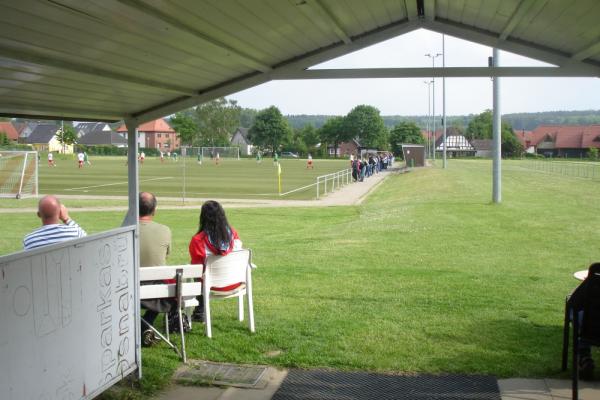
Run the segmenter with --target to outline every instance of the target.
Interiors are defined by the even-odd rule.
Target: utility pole
[[[432,151],[433,155],[433,160],[435,161],[435,127],[435,77],[432,77],[433,89],[433,103],[432,107],[433,113],[432,120],[433,142],[433,147]],[[429,53],[424,55],[427,57],[430,57],[432,61],[432,69],[435,69],[435,58],[442,55],[441,53],[437,53],[434,55]]]
[[[431,85],[434,81],[425,81],[423,82],[427,85],[428,95],[428,110],[426,123],[427,141],[427,155],[431,157],[431,132],[430,127],[431,127],[430,123],[431,113]]]
[[[447,167],[447,157],[446,134],[447,129],[446,114],[446,95],[445,76],[443,76],[443,122],[442,120],[443,126],[443,141],[444,145],[443,150],[443,168],[446,169]],[[442,35],[442,66],[445,71],[445,35]]]
[[[501,123],[500,100],[500,78],[497,76],[493,78],[493,159],[493,202],[497,204],[501,203]],[[493,48],[493,67],[499,67],[499,51],[497,48]]]

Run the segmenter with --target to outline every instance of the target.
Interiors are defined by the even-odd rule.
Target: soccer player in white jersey
[[[66,207],[54,196],[50,195],[44,197],[39,201],[37,215],[41,220],[42,226],[25,236],[23,242],[23,246],[25,250],[33,249],[39,247],[70,240],[86,236],[86,232],[74,221],[70,218]]]
[[[78,158],[78,168],[83,168],[84,164],[85,155],[81,152],[79,152],[77,156]]]

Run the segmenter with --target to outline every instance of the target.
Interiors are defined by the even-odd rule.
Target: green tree
[[[195,118],[199,129],[200,145],[211,146],[226,146],[230,144],[231,135],[239,125],[241,108],[237,104],[236,100],[228,100],[224,98],[219,98],[197,106],[195,110]]]
[[[470,121],[466,131],[466,137],[471,140],[474,139],[493,139],[492,110],[487,110],[476,116]],[[510,124],[503,122],[501,125],[501,136],[502,156],[520,156],[523,151],[523,147],[516,137]]]
[[[182,144],[191,145],[198,145],[199,139],[199,129],[197,124],[194,119],[189,112],[184,111],[176,113],[174,117],[171,118],[170,122],[172,126],[177,133],[180,139]]]
[[[0,132],[0,145],[2,146],[9,145],[10,143],[9,138],[8,140],[8,135],[4,132]]]
[[[599,149],[594,147],[590,147],[588,150],[588,158],[592,160],[598,160],[599,154]]]
[[[345,122],[345,118],[340,116],[336,116],[328,119],[324,124],[318,131],[318,135],[323,143],[330,144],[336,149],[337,149],[340,143],[348,141],[353,138],[352,133],[346,129]],[[337,157],[337,151],[334,156]]]
[[[252,126],[249,131],[249,138],[253,144],[260,147],[274,152],[279,150],[279,147],[287,143],[291,140],[292,132],[287,121],[282,115],[279,109],[274,106],[269,107],[269,108],[259,111]]]
[[[235,100],[228,100],[224,98],[219,98],[178,113],[171,120],[172,125],[179,135],[183,143],[195,146],[229,146],[231,135],[239,125],[240,119],[241,108]]]
[[[257,110],[248,108],[241,108],[239,122],[239,126],[246,128],[250,128],[253,124],[256,116],[258,112]]]
[[[419,127],[413,122],[401,122],[392,129],[390,133],[390,142],[391,148],[394,154],[398,155],[402,154],[402,144],[424,144],[425,140],[422,135]]]
[[[58,140],[61,144],[63,148],[63,154],[66,150],[66,146],[75,144],[77,140],[77,134],[75,130],[72,126],[66,124],[58,130],[56,135]]]
[[[296,152],[300,154],[304,154],[308,152],[307,147],[303,139],[302,129],[293,129],[290,127],[293,133],[290,141],[284,145],[282,150]]]
[[[378,109],[372,106],[364,105],[359,105],[350,111],[344,119],[344,125],[345,129],[352,138],[357,138],[363,147],[372,148],[384,149],[388,147],[388,133],[383,120]]]
[[[305,152],[310,153],[314,153],[317,145],[320,141],[319,133],[317,129],[312,124],[308,124],[303,127],[300,131],[301,140],[304,144],[306,149]]]

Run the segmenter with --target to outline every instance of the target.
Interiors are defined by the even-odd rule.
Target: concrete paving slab
[[[150,400],[267,400],[271,399],[287,375],[287,370],[281,370],[271,367],[269,367],[255,388],[222,387],[206,386],[190,386],[172,385],[160,394]]]
[[[544,379],[528,379],[514,378],[512,379],[508,379],[498,380],[498,385],[500,389],[502,400],[553,400],[550,390],[547,386]]]
[[[176,385],[172,385],[159,395],[152,398],[152,400],[200,400],[198,399],[207,400],[218,400],[226,390],[225,388],[209,387],[187,386]]]
[[[546,379],[546,384],[549,388],[552,394],[552,400],[566,400],[572,398],[571,380]],[[592,382],[579,381],[579,400],[600,400],[600,382],[596,381]]]
[[[267,400],[271,399],[287,375],[287,370],[280,370],[273,368],[269,368],[265,375],[266,385],[263,389],[247,389],[232,387],[227,389],[218,400]]]

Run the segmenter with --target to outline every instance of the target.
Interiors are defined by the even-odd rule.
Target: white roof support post
[[[139,120],[130,118],[124,120],[128,133],[127,137],[128,143],[127,155],[128,177],[128,211],[121,226],[135,226],[135,231],[133,241],[134,250],[135,276],[136,299],[139,299],[139,277],[140,258],[139,239],[139,222],[138,218],[139,202],[139,176],[137,154],[138,156],[138,133],[137,128],[139,124]],[[142,375],[141,348],[141,326],[140,317],[141,313],[140,306],[140,301],[135,301],[136,331],[136,340],[135,344],[136,360],[138,363],[138,379],[141,379]]]
[[[500,92],[500,77],[494,77],[493,80],[493,158],[493,203],[497,204],[501,203],[501,127]],[[499,65],[499,52],[498,48],[493,48],[493,66],[496,67]]]
[[[128,186],[129,208],[122,225],[136,225],[138,222],[139,191],[138,170],[137,153],[138,155],[138,131],[137,133],[138,121],[135,119],[126,119],[125,122],[128,132],[127,140],[128,140],[127,160],[128,170]]]

